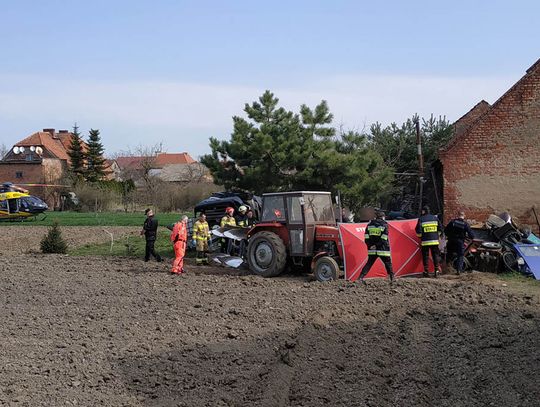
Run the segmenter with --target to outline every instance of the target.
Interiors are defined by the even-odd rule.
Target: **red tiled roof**
[[[19,142],[14,144],[17,146],[23,146],[27,147],[32,146],[40,146],[45,149],[58,158],[64,160],[69,160],[69,157],[67,153],[66,149],[59,139],[53,138],[50,133],[46,132],[36,132]]]
[[[171,164],[188,164],[196,162],[186,151],[182,153],[159,153],[156,158],[156,165],[160,167],[164,165]]]
[[[152,167],[157,168],[162,168],[166,165],[179,164],[190,164],[196,162],[188,153],[185,152],[181,153],[161,153],[157,154],[152,163]],[[120,157],[116,158],[117,163],[120,168],[125,169],[135,169],[140,168],[144,160],[150,159],[150,157],[144,156],[128,156],[124,157]]]
[[[147,157],[137,156],[127,156],[125,157],[118,157],[117,156],[116,161],[118,165],[121,169],[135,169],[140,168],[140,167],[142,163],[146,158]]]
[[[73,134],[69,132],[65,131],[54,133],[54,137],[49,131],[39,131],[27,137],[14,145],[19,146],[23,146],[27,147],[32,146],[40,146],[45,150],[49,151],[51,154],[60,159],[70,161],[68,152]],[[87,149],[87,145],[82,139],[82,147],[85,152]]]

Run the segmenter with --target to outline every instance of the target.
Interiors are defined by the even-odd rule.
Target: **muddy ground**
[[[369,281],[367,287],[342,281],[328,284],[313,282],[308,275],[291,275],[268,280],[225,268],[188,265],[186,276],[170,276],[167,264],[124,258],[78,258],[56,255],[22,254],[3,256],[0,265],[0,405],[55,406],[423,406],[539,406],[540,394],[540,296],[537,288],[500,282],[491,275],[476,273],[458,278],[420,279],[401,279],[392,288],[383,280]]]

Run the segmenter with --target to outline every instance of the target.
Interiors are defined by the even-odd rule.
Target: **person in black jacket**
[[[437,216],[430,213],[430,209],[427,205],[422,208],[422,214],[417,223],[416,230],[417,235],[421,240],[421,245],[423,265],[424,269],[423,274],[424,277],[428,277],[429,254],[431,250],[434,267],[434,276],[436,279],[438,271],[440,273],[439,262],[440,257],[439,244],[439,237],[442,232],[442,226]]]
[[[149,208],[145,210],[145,214],[147,217],[143,225],[143,229],[141,230],[140,234],[145,236],[146,241],[145,256],[145,262],[149,262],[151,254],[158,262],[163,261],[161,257],[157,252],[156,254],[154,247],[157,236],[158,220],[154,218],[154,212]]]
[[[458,275],[463,272],[464,254],[464,246],[465,238],[473,239],[472,231],[465,219],[465,212],[460,211],[457,218],[450,221],[445,228],[444,232],[447,238],[447,264],[452,264],[453,259],[456,258],[456,271]]]
[[[383,263],[392,284],[394,277],[392,267],[389,236],[388,225],[385,219],[384,212],[378,211],[376,214],[376,218],[368,223],[365,234],[365,242],[368,248],[368,260],[361,272],[359,279],[364,284],[364,278],[367,274],[377,259],[380,259]]]

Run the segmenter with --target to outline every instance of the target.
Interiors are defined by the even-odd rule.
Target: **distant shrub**
[[[58,222],[54,222],[52,226],[49,229],[46,235],[42,239],[40,244],[40,248],[43,253],[56,253],[65,254],[67,251],[67,244],[64,240],[62,236],[61,231],[59,227]]]
[[[79,201],[79,207],[81,211],[100,212],[110,210],[116,206],[122,206],[122,199],[120,194],[115,187],[104,183],[100,184],[88,184],[80,183],[74,187],[74,191]]]

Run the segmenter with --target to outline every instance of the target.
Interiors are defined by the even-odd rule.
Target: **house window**
[[[33,154],[29,153],[31,154],[27,154],[26,157],[26,161],[32,161],[33,159]]]
[[[17,171],[15,175],[15,177],[19,179],[22,178],[23,178],[23,172],[21,171]]]

